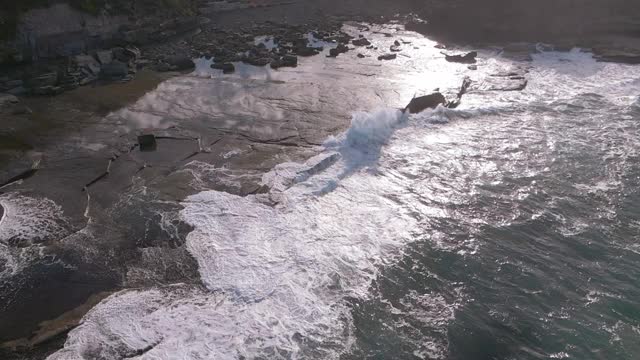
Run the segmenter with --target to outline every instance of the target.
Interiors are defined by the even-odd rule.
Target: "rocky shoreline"
[[[134,26],[128,25],[119,28],[114,38],[90,49],[80,46],[75,53],[0,68],[0,114],[8,125],[0,133],[0,139],[12,139],[0,145],[0,165],[8,158],[14,161],[29,152],[28,158],[20,163],[20,175],[37,170],[38,154],[33,154],[34,148],[40,149],[22,135],[51,132],[57,117],[64,117],[73,129],[60,130],[61,135],[87,125],[86,118],[101,117],[138,99],[168,78],[195,69],[194,59],[203,58],[211,60],[211,68],[232,75],[240,63],[275,69],[297,66],[300,58],[313,56],[346,57],[345,53],[353,51],[346,60],[350,62],[365,58],[391,65],[414,45],[390,32],[379,32],[389,43],[382,46],[363,35],[343,33],[343,23],[354,19],[362,32],[369,31],[369,25],[383,23],[431,34],[433,30],[413,15],[388,16],[390,10],[364,15],[343,15],[313,12],[297,18],[286,17],[298,12],[299,3],[273,2],[264,7],[250,8],[247,2],[206,5],[200,16],[182,16],[170,21],[158,19]],[[149,171],[144,180],[150,183],[157,177],[165,178],[168,164],[201,157],[204,162],[214,163],[214,153],[231,154],[241,144],[253,154],[237,164],[271,169],[285,149],[310,147],[319,143],[304,137],[295,123],[296,137],[286,133],[265,140],[236,129],[209,129],[205,137],[170,145],[172,154],[158,160],[156,168],[134,159],[123,159],[122,177]],[[4,344],[18,351],[10,356],[44,357],[48,351],[60,346],[64,333],[73,327],[98,298],[74,302],[75,310],[43,316],[41,320],[55,318],[24,339]],[[147,244],[144,236],[140,243],[130,244],[128,239],[116,239],[100,248],[105,253],[113,247],[127,253],[99,270],[107,272],[115,264],[124,268],[138,260],[140,249],[157,247],[163,251],[183,251],[184,238],[170,239],[172,244]],[[130,145],[124,137],[120,147],[99,151],[79,161],[83,170],[95,179],[110,172],[112,162],[130,153]],[[502,56],[522,62],[530,61],[533,53],[548,50],[568,51],[579,42],[575,39],[548,45],[529,43],[499,43]],[[521,91],[527,86],[526,69],[493,74],[477,90]],[[442,61],[461,63],[461,69],[477,70],[476,52],[459,52],[455,41],[443,37],[438,47],[444,54]],[[640,60],[631,41],[624,46],[609,42],[595,52],[601,61],[635,62]],[[417,97],[405,108],[412,113],[441,104],[454,105],[472,85],[465,79],[456,100],[449,101],[440,93]],[[96,183],[95,202],[107,207],[113,206],[111,194],[128,187],[115,174],[107,184]],[[76,214],[88,213],[89,194],[85,203],[81,187],[88,183],[68,185],[74,196],[83,199],[72,205]],[[161,284],[181,281],[198,283],[192,268],[171,278],[157,281]],[[159,141],[180,141],[180,128],[167,128]],[[265,191],[252,183],[234,190],[242,195]],[[102,288],[90,289],[89,293],[103,293],[119,289],[115,280]],[[41,125],[37,130],[21,128],[27,118]],[[189,191],[181,188],[173,191],[180,194],[168,197],[172,201],[180,200]],[[12,170],[2,171],[3,179],[15,179]],[[341,126],[330,123],[327,128],[334,132]],[[137,220],[142,219],[147,213],[130,215]],[[588,47],[596,47],[597,41],[592,39]],[[213,145],[219,145],[220,149],[211,152]],[[103,224],[107,230],[115,222]],[[51,104],[62,104],[60,111]],[[185,260],[187,268],[196,266]],[[478,47],[494,45],[476,43]],[[188,231],[181,228],[180,237]]]
[[[312,43],[321,42],[336,44],[331,56],[336,56],[357,46],[369,46],[360,40],[352,44],[348,35],[340,32],[342,22],[347,19],[375,23],[394,21],[406,25],[406,29],[441,38],[443,43],[475,44],[479,46],[504,45],[506,51],[535,52],[536,48],[518,41],[545,41],[549,50],[566,50],[576,47],[591,50],[598,60],[628,63],[640,63],[640,41],[633,34],[634,25],[629,25],[628,33],[596,31],[590,36],[582,36],[587,30],[580,30],[578,35],[569,33],[565,37],[505,32],[514,35],[496,43],[490,39],[500,39],[497,23],[516,19],[515,15],[509,18],[498,15],[479,18],[484,24],[470,24],[466,17],[475,7],[461,0],[445,4],[420,5],[410,1],[397,4],[397,9],[415,9],[418,15],[389,15],[390,11],[353,17],[326,15],[319,6],[316,18],[302,17],[301,21],[292,21],[284,14],[281,19],[254,21],[255,17],[247,17],[248,22],[220,23],[219,18],[248,11],[256,11],[254,2],[245,1],[199,2],[201,16],[181,16],[167,18],[166,14],[145,18],[141,15],[134,21],[103,15],[102,24],[109,24],[102,30],[91,30],[87,22],[97,29],[100,18],[87,15],[75,21],[83,23],[85,35],[75,38],[76,26],[65,32],[44,32],[35,39],[21,40],[24,44],[19,46],[14,42],[14,49],[28,48],[12,55],[7,53],[12,43],[0,43],[0,49],[5,48],[5,55],[0,56],[0,92],[18,96],[51,96],[83,86],[128,81],[140,70],[149,69],[162,72],[191,70],[194,66],[192,59],[200,57],[213,58],[217,68],[227,73],[233,72],[233,62],[244,62],[252,65],[277,67],[297,65],[297,56],[312,56],[323,50]],[[77,10],[58,4],[50,9],[51,14],[80,16]],[[24,21],[33,29],[46,15],[39,9],[36,15],[26,16]],[[260,5],[264,8],[286,8],[297,2],[266,1]],[[255,41],[258,36],[269,36],[265,39],[280,45],[275,49],[267,49],[264,43]],[[380,54],[380,60],[391,60],[395,51],[392,47],[387,54]],[[484,37],[477,37],[478,31],[468,31],[474,28],[482,28]],[[445,14],[452,14],[450,22],[440,22]]]

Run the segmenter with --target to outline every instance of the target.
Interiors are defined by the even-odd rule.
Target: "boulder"
[[[345,53],[349,51],[349,48],[345,45],[341,43],[335,48],[330,49],[330,51],[328,57],[336,57],[340,54]]]
[[[235,68],[234,64],[230,63],[215,63],[211,65],[211,68],[216,69],[222,70],[224,74],[227,74],[235,72]]]
[[[166,62],[170,65],[171,69],[177,71],[190,70],[195,68],[195,64],[192,59],[185,55],[176,55],[166,59]]]
[[[324,49],[322,48],[309,47],[305,45],[305,46],[297,46],[293,52],[299,56],[307,57],[309,56],[313,56],[318,54]]]
[[[390,54],[385,54],[378,56],[378,60],[392,60],[397,58],[397,54],[392,54],[388,53]]]
[[[114,80],[121,79],[127,76],[129,72],[128,66],[124,63],[116,60],[109,63],[103,66],[100,75],[101,78],[109,80]]]
[[[402,51],[401,47],[397,45],[394,45],[390,46],[390,51],[393,52],[398,52]]]
[[[94,57],[87,55],[78,55],[74,57],[74,61],[76,65],[79,69],[86,69],[87,74],[98,75],[100,72],[100,64]]]
[[[394,41],[394,46],[398,46],[397,47],[401,46],[401,43],[397,40]]]
[[[156,71],[161,72],[166,72],[171,71],[171,66],[168,64],[164,62],[160,62],[154,67]]]
[[[27,88],[34,89],[45,87],[51,87],[56,85],[58,81],[58,76],[57,72],[47,72],[49,73],[44,73],[36,75],[27,79],[25,83]]]
[[[472,64],[476,63],[477,51],[473,51],[463,55],[459,54],[455,55],[450,55],[444,54],[445,56],[446,61],[451,62],[461,63],[468,64]]]
[[[96,53],[96,57],[100,64],[105,65],[111,63],[113,60],[113,55],[112,51],[106,51],[102,50],[104,51],[97,51]]]
[[[19,99],[16,96],[9,94],[0,93],[0,108],[1,108],[13,105],[19,103]]]
[[[409,113],[413,114],[421,112],[427,109],[434,109],[439,105],[443,105],[447,103],[445,96],[438,92],[436,92],[431,94],[423,96],[413,98],[404,110],[404,112],[409,111]]]
[[[56,86],[43,86],[31,89],[31,93],[34,95],[43,96],[53,96],[61,94],[64,90],[60,87]]]
[[[265,66],[269,64],[272,60],[271,58],[265,57],[258,58],[252,57],[248,57],[250,58],[243,59],[243,62],[251,65],[258,66]]]
[[[359,58],[365,58],[365,55],[360,53],[358,53],[357,56]]]
[[[371,45],[371,42],[367,39],[363,37],[352,41],[352,44],[356,46],[367,46]]]
[[[298,61],[297,57],[292,55],[284,55],[284,56],[271,62],[270,66],[275,69],[282,67],[297,67]]]

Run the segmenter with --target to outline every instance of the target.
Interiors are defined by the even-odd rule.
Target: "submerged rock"
[[[436,92],[431,94],[423,96],[413,98],[404,110],[404,112],[408,111],[412,114],[421,112],[427,109],[433,109],[442,104],[443,105],[447,103],[444,95],[438,92]]]
[[[515,70],[501,72],[493,74],[485,79],[479,87],[479,90],[492,91],[520,91],[525,89],[528,84],[528,82],[525,76],[526,71],[519,69],[513,69]]]
[[[444,54],[445,56],[446,61],[451,62],[461,63],[468,64],[472,64],[476,63],[477,51],[473,51],[463,55],[458,54],[456,55],[450,55]]]

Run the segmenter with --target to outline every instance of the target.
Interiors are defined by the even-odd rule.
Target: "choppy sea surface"
[[[456,110],[441,108],[409,116],[390,106],[354,109],[349,129],[325,139],[316,156],[305,162],[284,162],[262,175],[262,182],[270,187],[270,193],[244,196],[206,189],[183,200],[179,217],[193,227],[186,240],[187,249],[197,262],[202,286],[179,284],[121,291],[105,299],[86,315],[81,325],[70,332],[64,347],[48,359],[487,359],[638,359],[640,348],[640,67],[596,62],[589,53],[575,49],[570,52],[542,51],[518,67],[527,67],[528,87],[520,92],[471,91]],[[410,98],[417,88],[455,87],[467,72],[480,85],[490,74],[513,67],[513,62],[498,55],[483,57],[476,72],[444,61],[432,42],[415,34],[403,35],[414,43],[380,81]],[[28,226],[40,226],[44,237],[65,229],[64,217],[35,224],[20,218],[55,211],[55,204],[30,205],[13,194],[0,197],[6,211],[2,233],[28,231]],[[196,78],[170,80],[138,103],[138,115],[145,109],[155,117],[164,91],[174,91]],[[215,111],[196,98],[181,105],[197,113]],[[207,163],[193,167],[207,177]],[[304,67],[332,60],[317,58]],[[152,99],[158,108],[148,110]],[[196,74],[206,80],[206,70]]]

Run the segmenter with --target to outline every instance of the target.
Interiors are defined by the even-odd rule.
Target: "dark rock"
[[[294,53],[298,55],[299,56],[307,57],[317,55],[324,49],[320,48],[309,47],[305,45],[306,46],[300,46],[295,48]]]
[[[58,81],[58,76],[57,72],[48,72],[31,77],[26,79],[25,83],[27,88],[33,89],[43,87],[51,87],[56,85]]]
[[[144,134],[138,136],[138,143],[140,147],[140,151],[155,151],[157,147],[156,137],[152,134]]]
[[[398,40],[395,40],[394,43],[394,45],[398,47],[402,45],[401,44]]]
[[[267,57],[257,58],[250,57],[242,60],[244,62],[251,65],[258,66],[265,66],[269,64],[272,60],[272,59]]]
[[[281,58],[275,60],[270,63],[271,67],[275,69],[282,67],[297,67],[298,61],[297,57],[292,55],[286,55]]]
[[[349,51],[349,48],[345,45],[341,43],[335,48],[330,49],[330,51],[328,57],[336,57],[340,54],[345,53]]]
[[[105,65],[111,63],[113,60],[113,55],[112,51],[97,51],[96,53],[96,57],[100,64]]]
[[[402,51],[401,47],[396,45],[392,45],[391,47],[390,45],[390,51],[394,52],[398,52]]]
[[[227,74],[235,72],[235,68],[234,64],[230,63],[215,63],[211,65],[211,68],[216,69],[222,70],[224,74]]]
[[[473,51],[463,55],[449,55],[445,54],[445,57],[446,61],[451,62],[461,63],[468,64],[472,64],[476,63],[477,52]]]
[[[604,62],[610,62],[630,64],[640,64],[640,50],[631,51],[631,50],[608,49],[604,48],[594,48],[593,51],[596,56],[597,61]]]
[[[129,74],[129,70],[128,66],[124,63],[116,60],[103,66],[100,75],[101,78],[111,80],[121,79],[125,77]]]
[[[5,109],[3,108],[8,108],[19,103],[19,99],[15,96],[10,94],[6,94],[0,93],[0,110]]]
[[[528,84],[528,82],[525,76],[526,71],[521,69],[516,69],[512,71],[506,71],[493,74],[482,82],[478,88],[479,90],[490,91],[520,91],[525,89]]]
[[[186,70],[190,70],[195,68],[195,64],[192,59],[185,55],[175,55],[165,60],[170,65],[172,70],[181,71]]]
[[[129,63],[131,61],[136,61],[141,57],[141,53],[139,49],[133,46],[128,46],[124,48],[122,47],[117,47],[112,49],[112,54],[114,59],[125,63]]]
[[[23,80],[17,79],[13,79],[15,80],[9,80],[4,83],[4,85],[8,88],[13,88],[21,86],[23,86],[24,83]]]
[[[404,110],[406,113],[407,109],[411,114],[422,112],[426,109],[433,109],[442,104],[443,105],[447,103],[445,96],[438,92],[429,95],[417,97],[412,99],[410,103],[408,104]]]
[[[54,96],[60,94],[64,91],[61,87],[53,86],[40,86],[42,87],[38,87],[31,89],[31,93],[34,95],[43,96]]]
[[[359,58],[365,58],[365,55],[360,53],[358,53],[357,56]]]
[[[28,92],[26,88],[23,86],[19,86],[14,88],[13,88],[6,91],[6,93],[13,95],[19,96],[20,95],[24,95]]]
[[[96,76],[90,75],[92,76],[87,76],[82,78],[79,80],[79,84],[80,86],[84,86],[94,82],[99,78]]]
[[[166,72],[171,71],[171,66],[168,64],[164,62],[160,62],[155,66],[155,70],[159,72]]]
[[[371,42],[367,39],[363,37],[360,38],[352,41],[352,44],[356,46],[367,46],[371,45]]]
[[[100,64],[94,57],[87,55],[78,55],[74,57],[74,62],[78,68],[82,70],[86,70],[87,74],[93,75],[97,76],[100,72]]]
[[[397,54],[385,54],[378,56],[378,60],[392,60],[397,58]]]

